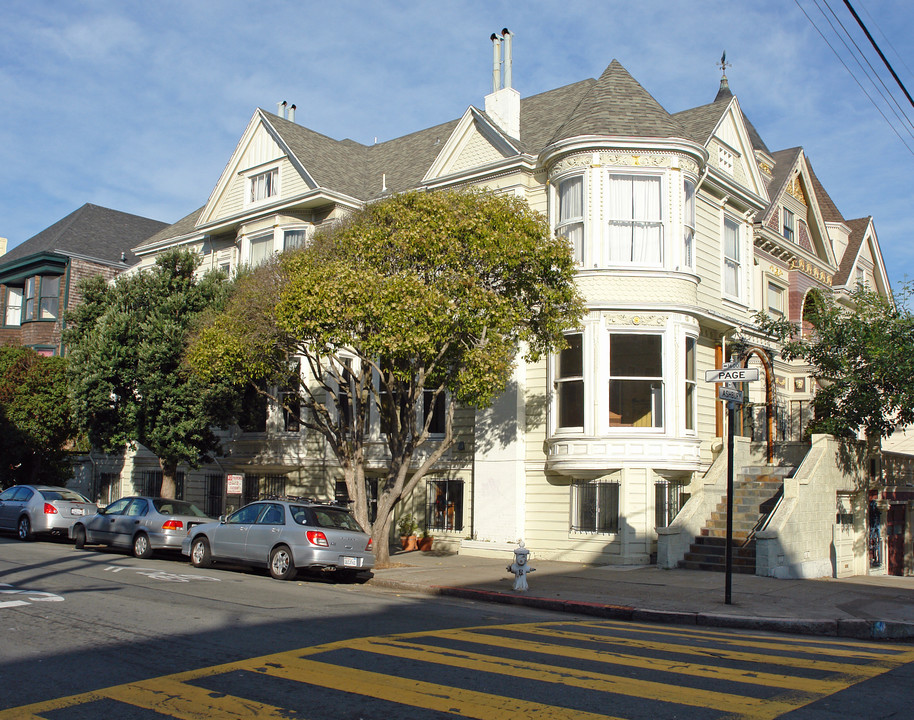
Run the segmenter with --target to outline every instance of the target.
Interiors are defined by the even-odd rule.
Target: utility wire
[[[864,76],[868,78],[894,115],[903,123],[914,128],[913,124],[884,81],[840,19],[826,0],[822,0],[829,12],[843,31],[843,35],[836,30],[834,24],[825,16],[827,21],[835,32],[857,64],[863,72]],[[844,35],[848,38],[856,50],[856,55],[844,39]],[[857,56],[865,61],[870,70],[868,74]],[[879,89],[873,78],[874,76],[885,92]],[[815,0],[817,6],[820,0]],[[893,109],[893,104],[897,111]]]
[[[819,35],[832,51],[838,60],[845,68],[877,111],[883,118],[907,149],[914,155],[914,149],[908,144],[882,110],[874,100],[851,70],[837,51],[815,22],[801,5],[799,0],[794,0],[795,3]]]
[[[880,49],[848,0],[844,0],[844,3],[855,19],[893,77],[898,85],[902,90],[912,106],[914,108],[914,101],[902,82],[895,72],[891,65]]]

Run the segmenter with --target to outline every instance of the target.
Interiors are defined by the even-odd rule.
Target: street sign
[[[759,378],[759,372],[758,368],[746,368],[733,367],[719,369],[707,370],[705,374],[705,381],[718,383],[725,382],[744,382],[757,381]]]
[[[725,386],[721,386],[718,391],[718,399],[741,404],[743,401],[743,394],[741,391],[732,389]]]

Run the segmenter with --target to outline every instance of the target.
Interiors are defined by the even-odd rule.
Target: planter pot
[[[423,537],[418,539],[417,546],[418,546],[418,550],[427,552],[432,550],[433,544],[433,537]]]
[[[409,536],[401,536],[401,541],[403,550],[408,551],[413,551],[417,549],[417,542],[418,538],[414,534]]]

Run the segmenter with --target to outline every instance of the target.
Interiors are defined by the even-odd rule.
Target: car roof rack
[[[275,501],[297,502],[318,505],[337,507],[343,509],[347,509],[347,503],[319,499],[305,496],[287,495],[265,494],[260,496],[260,501],[277,500]]]

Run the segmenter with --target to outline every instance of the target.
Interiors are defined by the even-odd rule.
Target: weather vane
[[[727,68],[732,66],[732,64],[726,62],[726,51],[724,50],[722,54],[721,58],[717,65],[722,71],[722,75],[725,77]]]

